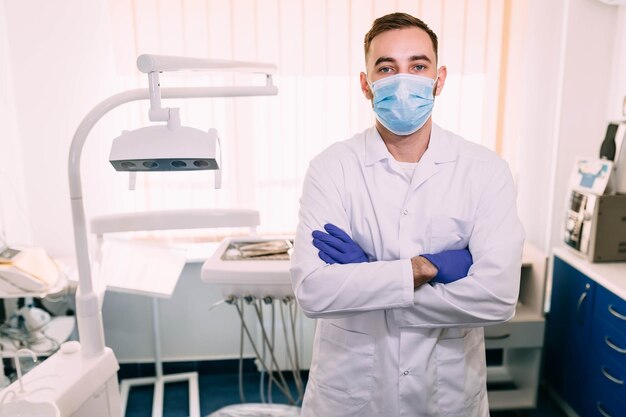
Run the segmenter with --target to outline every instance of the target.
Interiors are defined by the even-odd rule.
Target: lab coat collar
[[[436,164],[455,161],[458,156],[458,147],[451,139],[450,134],[434,123],[432,125],[431,136],[428,148],[420,161],[426,161]],[[375,126],[373,126],[366,131],[365,138],[365,155],[364,162],[366,166],[370,166],[377,162],[387,159],[393,158],[380,135]]]

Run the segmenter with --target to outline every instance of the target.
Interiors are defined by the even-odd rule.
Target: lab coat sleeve
[[[494,169],[486,182],[478,204],[474,220],[474,226],[468,245],[473,258],[473,263],[466,277],[449,284],[425,284],[415,290],[413,306],[394,310],[394,316],[400,327],[478,327],[501,322],[508,320],[514,315],[519,291],[524,234],[523,228],[517,214],[516,203],[516,195],[511,175],[507,163],[499,159],[494,162]]]
[[[311,234],[314,230],[323,230],[324,224],[331,223],[341,228],[351,235],[348,217],[342,201],[346,184],[343,172],[346,168],[338,158],[328,158],[322,159],[318,157],[311,162],[305,178],[300,202],[299,219],[290,269],[293,289],[299,304],[306,316],[314,318],[338,318],[365,311],[413,306],[413,290],[412,271],[410,260],[401,260],[352,264],[327,264],[319,258],[317,249],[313,246]]]

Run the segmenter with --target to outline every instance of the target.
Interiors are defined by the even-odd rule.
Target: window
[[[443,93],[437,100],[434,113],[435,122],[470,139],[495,149],[499,117],[503,42],[506,15],[505,2],[485,0],[229,0],[185,0],[181,1],[111,0],[109,8],[115,54],[116,82],[121,89],[146,86],[146,77],[135,69],[135,59],[141,53],[191,56],[277,63],[279,70],[274,82],[279,88],[279,96],[265,98],[207,99],[162,102],[165,107],[181,107],[182,123],[203,129],[215,127],[220,134],[223,148],[223,189],[214,191],[210,173],[178,173],[167,175],[139,176],[137,190],[119,198],[120,206],[133,210],[212,207],[254,208],[261,212],[260,234],[290,234],[295,231],[301,184],[310,159],[333,142],[346,139],[371,125],[374,121],[370,103],[364,99],[359,88],[358,74],[364,69],[363,38],[374,18],[393,11],[405,11],[423,19],[438,34],[440,41],[440,65],[447,65],[449,76]],[[250,77],[239,75],[184,76],[163,74],[162,87],[185,85],[224,85],[250,82]],[[135,105],[111,123],[114,130],[130,129],[147,124],[147,104]]]

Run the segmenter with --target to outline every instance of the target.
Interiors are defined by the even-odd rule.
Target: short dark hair
[[[422,29],[428,34],[431,39],[436,59],[438,56],[438,42],[437,35],[430,29],[426,23],[419,19],[406,13],[395,12],[375,19],[370,29],[366,34],[364,38],[364,50],[366,58],[372,41],[377,35],[390,30],[414,27]]]

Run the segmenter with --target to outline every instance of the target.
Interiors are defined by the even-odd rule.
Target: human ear
[[[371,100],[373,99],[373,94],[367,81],[367,76],[364,72],[360,72],[360,83],[361,89],[366,99]]]
[[[447,68],[444,66],[442,66],[438,69],[437,74],[438,72],[437,78],[434,95],[436,96],[440,95],[440,94],[443,89],[447,75]]]

